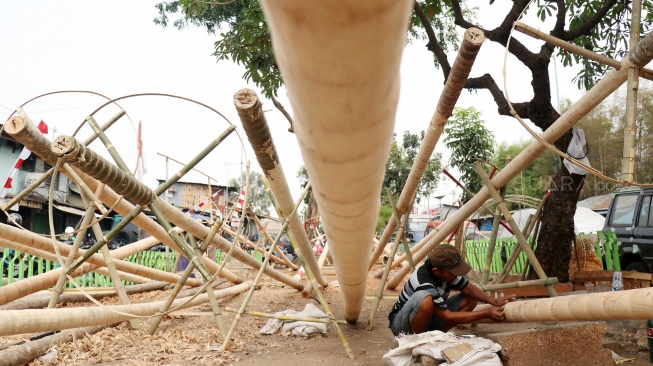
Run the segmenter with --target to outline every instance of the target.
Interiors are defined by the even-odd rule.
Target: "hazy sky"
[[[241,88],[259,89],[242,79],[244,68],[229,61],[217,61],[212,55],[214,43],[219,36],[207,34],[204,29],[193,27],[180,31],[171,27],[165,29],[152,23],[157,13],[154,6],[158,1],[58,1],[0,2],[0,119],[4,121],[15,107],[40,94],[60,90],[91,90],[112,98],[135,93],[153,92],[174,94],[198,100],[220,111],[234,124],[240,125],[233,103],[232,95]],[[222,118],[202,107],[174,99],[158,97],[138,97],[119,102],[136,125],[143,120],[143,139],[147,166],[146,183],[154,188],[157,178],[165,177],[165,159],[157,151],[187,162],[228,126]],[[427,127],[443,86],[442,72],[433,66],[432,54],[426,49],[423,42],[418,41],[405,47],[401,68],[401,93],[397,113],[395,130],[399,136],[405,130],[417,133]],[[74,93],[44,97],[27,105],[25,109],[34,121],[42,119],[50,126],[50,137],[73,132],[86,116],[105,101],[94,95]],[[288,122],[266,99],[263,108],[273,110],[266,113],[285,173],[295,196],[301,192],[295,175],[303,163],[295,135],[287,132]],[[488,91],[463,92],[457,106],[474,106],[482,112],[489,128],[494,132],[497,142],[531,139],[514,119],[498,115],[496,106]],[[233,134],[197,167],[225,184],[241,172],[240,140]],[[471,73],[472,78],[490,72],[503,90],[504,48],[488,41],[482,47]],[[135,132],[128,119],[124,118],[108,131],[108,135],[129,166],[134,166],[136,153]],[[508,89],[514,103],[531,99],[530,74],[515,58],[508,58]],[[478,22],[487,29],[498,25],[511,5],[512,1],[498,0],[491,6],[484,0],[471,2],[479,7]],[[582,94],[571,80],[577,71],[558,64],[560,98],[578,99]],[[447,195],[442,202],[450,202],[454,185],[444,179],[434,196]],[[109,105],[96,115],[101,124],[119,109]],[[245,137],[245,154],[253,169],[261,171]],[[548,32],[549,26],[528,15],[524,22]],[[541,43],[516,33],[531,49],[538,50]],[[280,90],[278,99],[292,111],[284,90]],[[187,179],[202,182],[207,180],[197,173],[188,175]],[[99,141],[90,146],[108,156]],[[449,157],[441,139],[436,149]],[[89,135],[90,128],[86,127],[78,135],[82,139]],[[180,167],[172,163],[171,174]],[[553,97],[556,101],[555,85],[552,81]]]

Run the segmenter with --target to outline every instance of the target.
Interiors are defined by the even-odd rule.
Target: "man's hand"
[[[496,322],[500,322],[504,320],[505,318],[504,311],[504,307],[502,306],[500,307],[494,307],[487,309],[487,317],[492,320]]]
[[[511,295],[511,296],[497,298],[493,298],[491,302],[490,301],[490,305],[497,307],[501,307],[508,303],[508,302],[512,302],[516,300],[516,296],[515,295]]]

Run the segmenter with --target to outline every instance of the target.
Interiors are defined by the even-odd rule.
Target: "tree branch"
[[[556,23],[552,31],[551,30],[551,35],[558,37],[563,34],[566,21],[566,11],[565,0],[556,0],[557,6],[557,12]]]
[[[577,28],[564,32],[560,38],[566,41],[569,41],[577,38],[581,36],[589,35],[594,27],[600,22],[607,13],[617,2],[617,0],[605,0],[605,1],[599,10],[586,22]]]
[[[294,133],[293,126],[293,120],[292,118],[281,103],[273,96],[271,96],[271,99],[276,108],[286,117],[290,124],[290,126],[288,130],[288,132]]]
[[[465,29],[468,29],[472,27],[476,27],[476,26],[468,21],[463,17],[461,8],[460,3],[458,0],[452,0],[451,2],[454,13],[455,24]]]
[[[419,5],[417,1],[415,1],[414,6],[414,10],[416,14],[423,26],[427,34],[429,41],[426,46],[435,56],[442,69],[444,75],[445,83],[448,78],[451,68],[446,55],[439,43],[437,39],[434,31],[430,22],[428,18],[422,9]]]
[[[463,88],[470,89],[487,89],[492,95],[495,102],[498,107],[498,113],[501,115],[512,116],[508,102],[502,90],[498,86],[493,78],[490,74],[484,74],[483,76],[475,78],[468,78]],[[523,118],[530,119],[529,102],[523,102],[521,103],[513,103],[513,107],[518,114]]]

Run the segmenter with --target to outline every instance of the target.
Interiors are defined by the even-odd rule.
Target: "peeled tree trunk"
[[[130,314],[138,316],[150,316],[156,314],[164,301],[126,305],[119,305],[96,307],[86,307],[51,309],[8,310],[0,312],[0,336],[51,331],[89,326],[109,324],[135,318],[125,314]],[[235,295],[249,289],[251,282],[246,282],[226,289],[214,291],[217,299]],[[205,303],[209,301],[208,295],[205,293],[198,296],[182,308],[187,308]],[[181,305],[189,298],[180,298],[173,302],[171,309]],[[121,315],[115,311],[126,313]]]
[[[393,129],[399,91],[399,67],[406,36],[409,14],[414,2],[407,0],[365,0],[354,2],[340,0],[314,3],[289,0],[263,0],[261,4],[270,28],[275,57],[283,75],[294,113],[294,128],[318,205],[344,301],[344,317],[351,324],[358,319],[365,295],[368,262],[380,203],[381,188]]]
[[[407,180],[397,201],[397,209],[399,213],[405,212],[415,191],[416,191],[427,164],[433,153],[435,147],[453,110],[463,88],[485,37],[482,31],[476,28],[470,28],[464,33],[463,41],[448,77],[429,126],[422,141],[417,155],[412,166]],[[397,226],[396,220],[393,213],[386,226],[370,259],[369,267],[370,271],[383,251]]]
[[[255,92],[249,89],[241,89],[234,96],[234,103],[244,129],[255,153],[257,160],[265,175],[278,206],[285,218],[292,212],[295,204],[292,196],[281,164],[264,114],[261,102]],[[291,217],[288,227],[288,231],[295,241],[308,266],[311,270],[317,282],[323,286],[327,286],[328,282],[323,276],[315,258],[310,242],[297,213]]]
[[[599,82],[575,103],[546,130],[539,137],[552,144],[603,100],[618,88],[627,78],[629,61],[625,59],[620,70],[612,70]],[[490,196],[489,190],[485,187],[457,211],[439,225],[437,232],[433,231],[419,243],[426,243],[413,253],[413,259],[417,262],[423,260],[430,251],[441,242],[479,208]],[[539,140],[535,140],[491,179],[495,187],[502,187],[529,165],[542,153],[547,149]],[[392,289],[397,287],[410,270],[405,265],[394,275],[388,283],[387,288]],[[650,33],[647,38],[651,38]]]

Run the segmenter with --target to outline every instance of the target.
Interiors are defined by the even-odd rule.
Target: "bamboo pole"
[[[329,324],[333,320],[326,318],[300,317],[289,315],[280,315],[246,310],[241,314],[246,315],[267,318],[292,321],[304,321],[309,322],[324,323]],[[225,311],[233,313],[238,313],[238,309],[233,308],[229,307],[225,307]],[[342,320],[336,321],[340,324],[346,324],[346,321]]]
[[[534,269],[540,279],[546,279],[547,277],[534,253],[529,246],[527,241],[514,220],[513,219],[505,203],[501,199],[499,192],[498,192],[480,163],[477,161],[473,163],[475,169],[481,177],[485,185],[489,190],[491,194],[501,211],[506,220],[513,230],[522,250],[524,251],[531,262]],[[545,285],[545,287],[549,296],[554,297],[557,295],[552,285]]]
[[[34,153],[40,157],[49,164],[55,166],[58,159],[58,156],[52,152],[51,145],[49,141],[36,127],[33,123],[20,118],[10,120],[11,123],[5,123],[5,131],[13,137],[17,141],[26,146]],[[133,222],[142,229],[158,239],[161,242],[177,252],[182,253],[163,228],[147,216],[141,213],[134,218]],[[126,200],[122,200],[110,187],[105,187],[101,193],[99,198],[109,206],[115,206],[114,210],[124,217],[129,216],[134,211],[135,207]],[[193,234],[197,236],[202,228],[207,229],[201,225],[171,206],[171,212],[177,211],[181,217],[177,217],[179,222],[172,221],[180,227],[191,227],[195,223],[201,228],[193,227]],[[77,172],[84,181],[91,189],[95,189],[100,182],[91,177],[83,173]],[[224,270],[219,274],[233,283],[239,283],[243,281],[240,278],[228,270]],[[216,263],[205,257],[204,260],[205,264],[213,271],[217,270],[218,266]],[[237,255],[235,257],[240,260]]]
[[[505,322],[532,322],[555,321],[589,321],[612,320],[641,320],[650,319],[653,312],[653,288],[642,288],[625,291],[620,291],[564,296],[507,303],[504,309]]]
[[[514,22],[515,30],[537,39],[543,40],[548,43],[573,53],[619,70],[623,64],[619,61],[596,53],[562,40],[558,38],[542,32],[537,29],[520,22]],[[641,76],[649,80],[653,80],[653,70],[647,69],[642,67],[640,70]],[[633,24],[635,20],[635,15],[633,11]],[[635,48],[631,45],[630,50]],[[637,31],[636,35],[639,35],[639,31]],[[633,33],[631,29],[631,35]]]
[[[612,70],[557,119],[549,128],[539,136],[548,143],[553,143],[602,101],[619,87],[627,78],[627,71],[621,70]],[[484,187],[479,193],[445,221],[439,225],[439,231],[427,240],[426,244],[412,255],[416,261],[422,260],[434,246],[439,244],[444,238],[482,205],[490,196],[488,189]],[[540,154],[546,150],[546,146],[538,140],[535,140],[492,179],[494,186],[502,186],[507,184],[510,180],[534,161]],[[387,284],[390,289],[396,288],[408,272],[402,267]],[[653,47],[653,36],[650,32],[644,41],[639,44],[638,48],[645,48],[644,44],[650,43],[649,47]],[[653,56],[653,52],[641,58],[638,62],[650,61]],[[626,59],[622,63],[627,66],[631,65],[630,60]]]
[[[498,205],[495,210],[492,229],[482,273],[480,284],[485,286],[488,282],[489,278],[490,268],[493,258],[495,250],[498,233],[499,225],[501,221],[501,212]],[[506,190],[506,186],[500,187],[500,191],[501,201],[505,196]]]
[[[412,257],[410,253],[410,248],[408,245],[405,233],[405,227],[406,223],[402,225],[399,218],[400,216],[405,217],[407,212],[410,216],[410,210],[406,209],[404,214],[400,214],[397,208],[393,197],[389,188],[388,190],[387,188],[386,193],[388,197],[388,200],[393,211],[393,215],[397,222],[397,226],[404,227],[400,240],[403,244],[404,249],[407,260],[412,271],[416,270],[415,269],[415,265],[413,261]],[[394,258],[394,253],[390,256]],[[369,325],[370,329],[371,331],[371,325]],[[395,251],[396,254],[396,248]]]
[[[547,286],[559,283],[557,277],[553,277],[551,278],[547,278],[535,280],[525,281],[519,281],[507,283],[484,285],[480,286],[483,291],[495,291],[508,289],[513,288],[520,288],[544,285]]]
[[[410,198],[417,187],[429,160],[458,99],[470,72],[481,46],[485,39],[484,33],[480,29],[471,28],[465,31],[462,43],[439,99],[438,103],[416,157],[408,177],[397,203],[397,208],[401,212],[406,209]],[[391,218],[383,232],[369,262],[370,270],[378,259],[389,240],[397,225],[396,220]]]
[[[322,268],[325,262],[328,255],[329,249],[328,243],[325,243],[323,250],[318,260],[318,264],[320,268]]]
[[[120,301],[124,305],[128,305],[131,303],[123,285],[121,278],[116,268],[116,266],[107,244],[105,244],[100,251],[106,265],[107,270],[108,269],[110,277],[113,280],[115,289]],[[94,223],[91,228],[98,242],[104,236],[98,223]],[[140,326],[137,319],[132,319],[130,322],[132,328],[139,330]],[[89,200],[82,192],[81,196],[84,206],[90,206]],[[99,193],[103,189],[103,185],[99,185],[97,189]],[[88,215],[93,217],[93,212]]]
[[[132,319],[136,316],[150,316],[156,313],[163,301],[126,305],[119,305],[96,307],[85,307],[50,309],[26,310],[8,310],[0,312],[0,336],[31,333],[51,331],[97,325],[108,324]],[[214,292],[217,298],[222,298],[235,295],[250,288],[251,284],[246,282],[235,286]],[[208,302],[208,295],[201,294],[182,307],[187,308]],[[173,303],[174,307],[182,306],[189,298],[180,298]]]
[[[263,235],[260,235],[264,237],[272,243],[273,239],[266,230],[257,216],[251,209],[251,207],[248,207],[249,212],[252,219],[257,227],[259,231]],[[291,262],[282,252],[278,251],[280,260],[290,268],[294,270],[298,270],[299,266]],[[257,246],[256,245],[256,249],[264,253],[264,249]],[[276,257],[272,256],[276,261],[280,261]]]
[[[241,89],[234,96],[234,104],[248,138],[272,191],[276,198],[277,204],[286,217],[292,209],[294,204],[285,175],[276,150],[263,110],[261,102],[255,92],[249,89]],[[312,247],[298,214],[291,218],[288,228],[297,242],[298,247],[306,259],[307,264],[313,271],[318,282],[325,287],[328,283],[322,274],[312,251]]]
[[[226,331],[224,323],[221,312],[216,299],[212,286],[208,286],[206,290],[209,298],[209,303],[213,313],[219,331],[222,337],[226,336]],[[191,243],[191,246],[198,257],[201,257],[206,251],[209,246],[210,241],[207,241],[204,245],[204,241],[201,247],[197,245],[196,238],[190,234],[189,238]],[[204,281],[206,282],[213,281],[212,277],[211,279]],[[237,242],[235,238],[233,242]]]
[[[69,266],[73,262],[83,240],[86,235],[87,228],[86,227],[94,217],[94,206],[89,205],[86,210],[81,222],[81,230],[77,234],[65,263],[65,266]],[[54,308],[58,302],[60,296],[63,290],[67,278],[66,274],[62,271],[56,285],[49,304],[47,308]],[[55,260],[56,262],[56,255]]]
[[[628,183],[633,183],[635,176],[635,144],[637,129],[636,119],[637,115],[637,93],[639,82],[639,68],[634,67],[630,67],[628,71],[626,111],[626,120],[624,128],[624,139],[622,169],[622,176],[621,180]],[[629,44],[629,50],[635,50],[639,41],[641,17],[642,0],[633,0],[632,7],[631,30]]]
[[[374,318],[376,314],[380,300],[383,296],[383,290],[393,261],[389,260],[384,267],[384,271],[372,304],[366,328],[367,331],[371,331],[374,323]],[[396,237],[391,249],[390,258],[393,258],[397,250],[400,243],[405,236],[406,223],[407,223],[411,211],[407,209],[403,214]],[[417,192],[417,191],[413,192],[413,201]],[[391,198],[392,196],[388,189],[388,197]]]
[[[302,265],[296,276],[301,279],[301,273],[305,268],[305,273],[311,285],[314,289],[319,302],[322,306],[337,334],[349,358],[354,359],[355,357],[349,346],[345,336],[339,326],[338,322],[332,312],[319,286],[309,267],[305,266],[305,261],[303,255],[297,250],[297,246],[292,235],[290,233],[289,238],[291,243],[297,254],[299,260]],[[286,222],[283,214],[277,205],[276,201],[269,187],[267,180],[263,178],[262,181],[270,198],[279,218]]]
[[[534,229],[534,233],[531,239],[531,243],[530,246],[532,250],[535,250],[535,246],[539,232],[540,227],[541,223],[541,220],[538,220],[536,224]],[[525,280],[528,272],[528,269],[530,265],[528,258],[527,258],[524,264],[524,267],[522,273],[522,280]],[[580,272],[580,267],[579,270]]]
[[[286,265],[291,268],[296,270],[298,267],[290,262],[286,256],[281,252],[277,252],[282,257],[278,257],[274,255],[270,258],[275,262]],[[239,238],[240,241],[253,249],[264,254],[265,254],[265,250],[261,248],[256,244],[252,242],[246,238],[242,235],[240,235]],[[225,233],[234,238],[237,233],[230,228],[226,226],[222,226],[220,230]],[[254,217],[251,215],[254,213],[250,213],[250,217]]]

